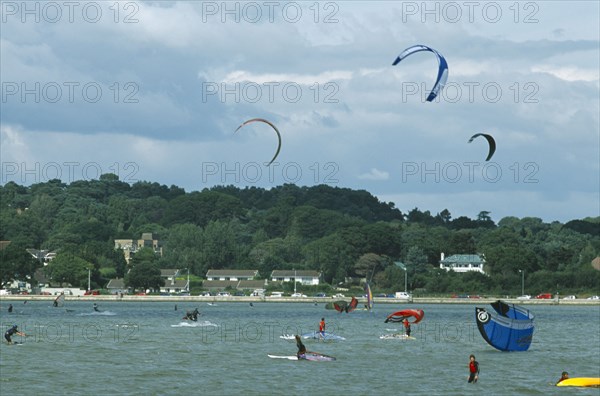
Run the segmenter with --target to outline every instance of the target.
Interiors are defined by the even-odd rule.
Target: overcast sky
[[[223,184],[269,188],[286,183],[310,186],[320,184],[366,190],[406,212],[416,207],[436,213],[448,208],[454,218],[489,211],[494,222],[506,216],[539,217],[549,222],[600,215],[600,13],[598,1],[475,2],[268,2],[37,2],[1,1],[1,184],[11,181],[27,185],[59,178],[66,182],[97,178],[100,173],[116,173],[125,182],[144,180],[196,190]],[[415,44],[426,44],[444,55],[449,65],[448,82],[435,102],[425,102],[437,75],[438,63],[435,54],[421,51],[392,66],[401,51]],[[252,123],[233,133],[242,122],[256,117],[270,120],[281,132],[282,148],[275,162],[267,167],[277,148],[277,134],[265,123]],[[467,144],[473,133],[493,134],[498,149],[487,163],[488,143],[482,136]]]

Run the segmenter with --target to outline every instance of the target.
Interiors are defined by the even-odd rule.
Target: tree
[[[157,258],[152,249],[148,248],[141,248],[133,257],[131,261],[132,267],[125,277],[124,280],[125,285],[134,289],[153,290],[158,289],[165,284],[164,280],[161,276],[161,273]]]
[[[353,269],[353,273],[361,277],[365,277],[369,281],[377,270],[385,267],[386,262],[385,258],[379,255],[372,253],[366,253],[359,257],[354,265]]]
[[[11,243],[0,251],[0,289],[13,281],[20,280],[20,281],[31,280],[37,268],[42,267],[39,261],[33,258],[31,254],[27,252],[23,245]]]
[[[88,277],[88,270],[93,269],[93,265],[89,262],[69,252],[61,252],[46,266],[44,270],[47,276],[54,282],[58,282],[61,286],[66,283],[71,285],[74,287],[80,287],[86,284]]]
[[[420,247],[412,246],[408,251],[405,261],[406,266],[410,276],[414,279],[414,276],[418,273],[422,273],[427,271],[427,258],[423,251]]]

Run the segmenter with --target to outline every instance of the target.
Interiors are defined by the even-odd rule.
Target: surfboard
[[[306,333],[301,335],[301,338],[307,340],[330,341],[342,341],[346,340],[344,337],[336,335],[332,333],[325,332],[325,335],[323,336],[317,331]],[[295,340],[295,335],[291,334],[285,334],[280,336],[281,339],[290,340]]]
[[[320,361],[334,361],[337,359],[331,356],[322,354],[315,352],[307,352],[305,355],[305,359],[300,359],[295,355],[278,355],[268,354],[269,359],[270,358],[278,359],[297,360]]]
[[[291,356],[293,355],[288,356],[286,355],[276,355],[268,354],[269,359],[270,358],[277,359],[298,360],[297,356],[295,355]]]
[[[378,338],[383,339],[393,339],[412,340],[416,340],[416,338],[412,336],[408,336],[405,334],[398,333],[394,334],[390,334],[382,335]]]
[[[561,387],[565,386],[586,387],[600,387],[600,378],[588,377],[575,377],[573,378],[569,378],[562,381],[555,385]]]

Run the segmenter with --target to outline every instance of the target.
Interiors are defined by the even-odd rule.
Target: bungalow
[[[226,289],[239,290],[241,291],[246,290],[252,290],[266,288],[267,284],[267,280],[241,280],[237,281],[227,280],[205,280],[202,285],[203,288],[212,291],[222,291]]]
[[[258,270],[217,270],[211,269],[207,271],[206,277],[207,281],[232,281],[251,280],[255,279],[258,275]]]
[[[161,277],[164,278],[165,282],[164,286],[161,286],[160,291],[162,293],[174,293],[189,292],[189,281],[186,279],[176,279],[180,271],[177,269],[161,269]]]
[[[130,290],[125,286],[123,278],[116,278],[114,279],[110,279],[107,285],[106,284],[106,288],[110,293],[111,294],[122,294],[120,293],[127,294]]]
[[[318,285],[319,283],[320,274],[316,271],[304,270],[273,270],[271,276],[271,280],[275,282],[293,282],[294,280],[304,285]]]
[[[452,270],[455,272],[465,273],[466,272],[479,272],[485,275],[484,269],[485,259],[483,255],[481,254],[472,255],[468,254],[463,254],[453,255],[446,258],[444,257],[444,253],[441,253],[440,268],[448,271]]]

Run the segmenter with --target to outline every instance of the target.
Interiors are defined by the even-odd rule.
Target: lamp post
[[[524,270],[519,270],[519,271],[521,274],[521,294],[523,297],[524,293]]]
[[[405,284],[405,293],[407,293],[407,270],[408,269],[404,268],[405,276],[405,280],[404,278],[405,282],[404,282]]]

